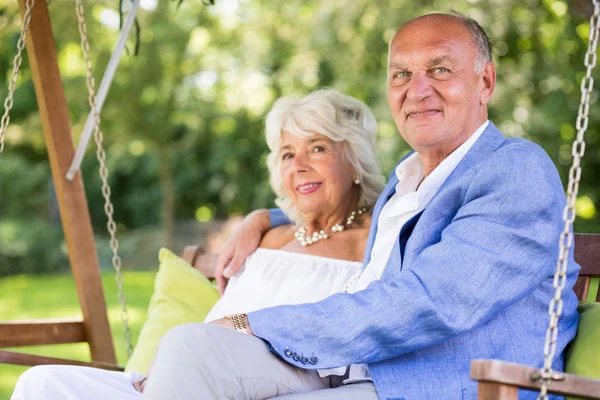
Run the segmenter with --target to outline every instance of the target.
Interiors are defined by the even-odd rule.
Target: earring
[[[355,184],[358,185],[361,183],[361,182],[359,177],[356,177],[354,181]]]

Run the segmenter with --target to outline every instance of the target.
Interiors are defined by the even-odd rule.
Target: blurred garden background
[[[139,45],[136,55],[136,33],[132,33],[101,115],[124,269],[134,340],[144,320],[161,245],[180,252],[185,244],[206,244],[210,235],[222,230],[223,222],[257,208],[274,206],[265,163],[267,147],[263,138],[263,119],[275,100],[282,95],[304,95],[317,88],[332,87],[364,100],[372,108],[379,122],[379,159],[386,175],[408,148],[397,133],[387,105],[385,83],[388,41],[402,22],[425,12],[455,9],[477,19],[490,35],[499,78],[490,110],[490,119],[507,135],[527,138],[541,145],[551,155],[565,183],[571,156],[589,26],[591,1],[519,0],[418,1],[414,0],[215,0],[212,6],[198,0],[142,0],[138,13]],[[70,271],[30,72],[26,55],[18,84],[4,151],[0,156],[0,320],[80,316],[80,312]],[[53,0],[48,3],[75,140],[79,138],[89,111],[74,0]],[[126,361],[111,264],[95,149],[92,142],[81,168],[95,233],[117,353],[121,364]],[[597,111],[598,88],[594,89],[575,227],[576,232],[600,233],[600,216],[596,207],[600,191],[596,176],[600,173],[600,115]],[[129,0],[86,0],[85,5],[95,78],[98,85],[119,34],[119,6],[129,7]],[[0,101],[5,99],[21,21],[16,0],[0,0]],[[88,359],[86,344],[27,349],[42,354]],[[21,367],[0,366],[0,399],[8,398]],[[213,236],[212,249],[217,249],[223,238]]]

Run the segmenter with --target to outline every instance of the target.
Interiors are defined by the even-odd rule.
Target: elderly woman
[[[204,321],[212,324],[188,324],[172,329],[161,341],[149,380],[139,378],[139,374],[129,374],[76,367],[56,366],[33,367],[20,378],[12,398],[21,400],[38,399],[125,399],[142,397],[155,399],[172,398],[169,385],[185,386],[189,398],[224,399],[231,398],[258,399],[327,388],[346,382],[368,382],[370,378],[366,369],[359,365],[328,370],[303,370],[286,364],[285,373],[270,374],[269,365],[253,365],[252,351],[269,352],[267,345],[257,338],[239,333],[249,333],[242,314],[272,306],[316,302],[341,291],[352,291],[362,269],[362,260],[371,219],[370,211],[383,186],[383,180],[375,160],[376,121],[366,104],[334,90],[319,90],[302,99],[284,98],[277,101],[266,120],[266,139],[271,152],[268,158],[271,184],[278,197],[276,202],[295,224],[274,228],[265,236],[256,252],[246,259],[243,270],[231,279],[224,293]],[[223,374],[239,374],[239,388],[220,385],[218,375],[210,387],[195,387],[194,374],[202,373],[204,369]],[[227,353],[240,351],[247,352],[248,363],[244,365],[230,365]],[[314,355],[295,354],[290,350],[289,356],[314,365]],[[285,363],[274,355],[269,359],[273,363]],[[152,380],[156,374],[162,378]]]

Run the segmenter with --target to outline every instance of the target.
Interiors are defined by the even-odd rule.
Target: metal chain
[[[10,112],[13,106],[13,98],[22,62],[22,53],[26,43],[26,36],[29,26],[31,18],[31,15],[35,0],[27,0],[25,13],[22,20],[20,36],[17,43],[17,52],[13,61],[13,69],[9,83],[7,99],[5,99],[4,106],[4,113],[0,122],[0,154],[3,152],[6,133],[10,120]]]
[[[95,92],[95,81],[92,74],[92,62],[89,53],[89,44],[87,36],[87,27],[84,17],[84,11],[82,0],[76,0],[76,9],[78,21],[78,26],[81,38],[81,47],[83,52],[86,72],[86,82],[89,94],[88,98],[90,106],[94,116],[94,137],[97,147],[96,155],[100,165],[99,172],[102,182],[102,193],[105,201],[104,210],[108,220],[107,225],[108,231],[110,235],[110,245],[112,252],[112,262],[115,273],[115,277],[118,290],[118,299],[121,305],[121,319],[123,324],[128,356],[131,356],[133,349],[131,342],[131,332],[129,326],[129,318],[126,306],[126,298],[121,270],[122,263],[118,251],[119,244],[116,235],[117,227],[113,217],[114,209],[111,199],[111,191],[108,181],[108,170],[106,166],[106,153],[103,147],[103,134],[100,129],[100,116],[98,110]]]
[[[587,129],[591,95],[593,88],[594,80],[592,76],[592,72],[596,64],[597,58],[596,50],[600,33],[600,0],[593,0],[594,11],[590,21],[590,27],[588,48],[585,58],[586,74],[581,83],[581,100],[576,122],[577,136],[572,147],[573,163],[569,171],[569,180],[567,190],[567,202],[563,214],[564,228],[559,240],[559,252],[553,284],[555,291],[549,306],[550,321],[546,334],[544,349],[544,365],[540,372],[542,383],[538,400],[547,400],[547,394],[548,386],[552,380],[552,363],[556,350],[556,340],[558,336],[558,320],[562,312],[562,292],[565,286],[569,250],[573,243],[573,235],[571,230],[576,214],[575,205],[579,188],[579,183],[581,175],[581,168],[580,161],[585,151],[584,135]]]

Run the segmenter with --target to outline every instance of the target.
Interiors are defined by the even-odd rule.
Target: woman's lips
[[[318,182],[308,182],[310,183],[305,183],[297,186],[296,189],[300,194],[307,194],[311,193],[315,191],[320,187],[322,183]]]

